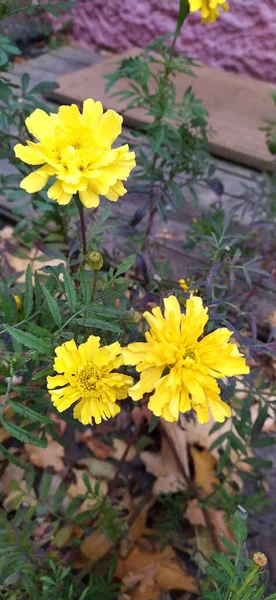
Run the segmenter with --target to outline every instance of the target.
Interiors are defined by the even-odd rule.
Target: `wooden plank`
[[[235,162],[263,170],[271,167],[272,163],[271,156],[266,147],[264,135],[259,129],[266,119],[275,119],[275,107],[270,95],[271,91],[276,91],[275,85],[253,79],[249,77],[222,71],[203,65],[196,71],[197,79],[184,74],[178,74],[175,79],[176,96],[179,101],[187,87],[192,85],[197,97],[201,98],[210,115],[209,125],[212,132],[209,137],[209,149],[213,154]],[[117,97],[110,97],[105,92],[106,81],[103,76],[114,71],[122,57],[136,56],[139,50],[133,49],[119,56],[109,58],[98,64],[58,77],[58,88],[50,92],[50,98],[67,103],[75,102],[80,103],[88,97],[101,100],[105,108],[110,108],[122,112],[127,104],[119,101]],[[132,127],[139,127],[150,119],[142,109],[133,109],[124,113],[125,123]],[[112,88],[112,93],[129,87],[127,80],[121,80]],[[160,68],[156,64],[155,69]]]

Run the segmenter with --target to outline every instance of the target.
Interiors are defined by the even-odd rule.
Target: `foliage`
[[[217,553],[213,555],[213,565],[207,567],[207,572],[212,582],[210,586],[213,591],[204,591],[204,599],[209,600],[251,600],[254,596],[254,600],[275,600],[276,594],[264,597],[265,588],[264,579],[267,562],[266,557],[260,553],[256,553],[251,560],[245,556],[244,548],[247,537],[246,516],[246,512],[241,506],[235,514],[233,518],[233,531],[236,544],[234,544],[222,536],[221,538],[227,549],[233,557],[232,560],[228,555],[224,555]]]
[[[132,191],[142,191],[145,196],[145,206],[134,218],[136,224],[149,212],[146,238],[149,233],[156,210],[166,220],[168,207],[178,210],[186,199],[182,191],[185,186],[197,203],[197,196],[193,185],[202,178],[210,162],[207,150],[207,122],[208,114],[201,101],[196,98],[191,86],[186,89],[181,99],[177,99],[174,78],[177,73],[183,73],[194,77],[193,68],[198,66],[192,59],[174,55],[174,44],[167,45],[171,36],[163,36],[146,47],[140,55],[123,60],[116,72],[106,76],[108,82],[106,88],[107,93],[118,80],[128,81],[127,89],[111,94],[124,103],[125,110],[138,108],[143,110],[148,123],[143,126],[141,133],[135,135],[135,140],[138,135],[137,148],[137,168],[134,176],[136,184]],[[181,174],[181,186],[178,178]]]
[[[128,230],[128,245],[136,251],[122,257],[121,246],[113,240],[115,218],[110,208],[101,208],[78,221],[78,210],[72,201],[66,208],[51,201],[42,190],[29,198],[18,185],[28,169],[14,157],[13,145],[26,141],[25,119],[37,108],[43,108],[44,83],[32,87],[27,73],[16,83],[11,83],[12,60],[20,51],[5,35],[0,34],[0,119],[1,141],[0,158],[10,161],[11,174],[0,176],[0,194],[11,203],[13,215],[20,218],[1,255],[0,313],[1,475],[13,468],[7,490],[0,490],[3,507],[0,514],[0,597],[5,600],[72,599],[115,600],[122,590],[131,596],[139,592],[139,575],[123,571],[125,557],[134,552],[152,552],[155,582],[156,566],[165,559],[162,553],[171,552],[173,560],[168,569],[179,569],[178,561],[186,551],[202,573],[202,596],[208,600],[263,600],[265,592],[264,570],[244,553],[247,534],[243,510],[235,513],[239,504],[250,514],[262,510],[266,502],[264,472],[272,464],[257,455],[262,447],[275,445],[275,436],[262,433],[268,419],[275,419],[275,390],[268,372],[275,355],[275,333],[264,334],[254,315],[247,312],[248,301],[270,274],[270,262],[275,244],[275,173],[254,176],[240,195],[231,198],[231,210],[226,211],[220,199],[224,191],[207,152],[208,114],[190,86],[179,100],[176,96],[174,78],[178,72],[194,76],[195,61],[175,54],[176,39],[190,8],[186,0],[182,0],[174,37],[166,36],[148,45],[140,55],[124,60],[116,73],[108,76],[107,90],[121,79],[128,80],[128,89],[115,94],[131,108],[142,108],[149,120],[141,132],[132,134],[137,146],[138,167],[133,176],[131,191],[145,196],[145,204],[135,212]],[[196,427],[190,411],[173,430],[172,450],[157,418],[149,417],[147,393],[138,408],[128,398],[118,419],[110,426],[104,422],[99,432],[84,429],[68,409],[59,416],[51,404],[46,388],[46,377],[53,374],[54,349],[73,338],[79,346],[92,334],[100,336],[102,345],[119,341],[122,347],[144,338],[145,325],[140,312],[160,304],[164,296],[175,287],[170,274],[170,265],[154,265],[155,278],[151,274],[144,248],[157,210],[165,220],[171,208],[178,211],[188,191],[197,205],[198,199],[194,184],[198,182],[214,191],[219,199],[189,228],[184,247],[198,259],[190,274],[191,287],[209,308],[208,332],[223,326],[231,330],[253,367],[251,374],[242,380],[220,381],[222,399],[232,407],[231,420],[208,427],[208,448],[204,448],[201,429],[193,444],[186,442],[187,461],[191,474],[184,473],[176,451],[178,441]],[[187,519],[194,528],[197,546],[203,527],[187,515],[194,501],[212,542],[217,542],[216,518],[223,513],[223,526],[228,533],[221,538],[227,550],[199,562],[192,544],[186,535]],[[38,8],[52,12],[69,7],[67,2],[40,2],[23,6],[29,14]],[[107,548],[104,553],[78,564],[84,544]],[[1,4],[1,18],[17,14],[22,7],[17,0]],[[94,466],[101,476],[82,468],[82,461],[96,460],[96,451],[106,457]],[[274,154],[275,122],[270,122],[265,129],[269,149]],[[145,471],[147,445],[157,447],[150,458],[155,469]],[[149,212],[145,232],[133,236],[133,230]],[[152,492],[152,472],[162,489],[158,500]],[[115,457],[114,431],[120,431],[118,442],[124,449]],[[246,232],[239,224],[240,215],[248,217],[250,228]],[[209,471],[196,463],[196,452],[208,462]],[[133,368],[120,367],[120,372],[139,378]],[[183,306],[188,294],[179,289],[175,292]],[[253,486],[254,493],[247,495],[242,483]],[[247,285],[241,300],[237,283]],[[12,271],[7,256],[19,261]],[[138,438],[137,448],[128,464],[129,454]],[[178,597],[170,586],[166,598]],[[162,445],[167,444],[165,462],[162,457]],[[176,493],[171,490],[172,481],[176,486]],[[75,494],[67,492],[72,485]],[[273,594],[264,600],[275,600]]]

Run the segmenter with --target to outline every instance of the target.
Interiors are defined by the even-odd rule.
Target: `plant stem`
[[[93,270],[93,279],[92,283],[91,298],[92,303],[94,300],[96,288],[96,286],[98,278],[99,271],[97,270]]]
[[[80,221],[81,233],[82,246],[83,260],[82,262],[84,262],[84,258],[87,253],[86,229],[84,214],[84,210],[83,205],[80,201],[77,195],[75,199],[76,200],[76,204],[79,212]]]

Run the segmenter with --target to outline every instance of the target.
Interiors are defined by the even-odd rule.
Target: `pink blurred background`
[[[221,14],[221,18],[213,25],[201,25],[199,13],[189,15],[178,41],[178,49],[215,67],[238,72],[276,83],[276,0],[229,0],[230,12]],[[154,37],[173,31],[176,22],[178,1],[154,0],[81,0],[73,10],[71,39],[83,48],[103,48],[115,51],[121,51],[134,45],[142,46],[152,41]]]

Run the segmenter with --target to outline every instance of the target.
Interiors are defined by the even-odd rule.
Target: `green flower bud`
[[[123,320],[125,323],[134,324],[138,324],[140,321],[142,316],[139,312],[134,310],[130,310],[129,312],[128,310]]]
[[[261,552],[256,552],[255,554],[254,552],[253,558],[252,556],[254,562],[259,568],[263,568],[267,566],[267,558],[265,554]]]
[[[93,251],[89,253],[87,259],[89,267],[93,269],[95,271],[100,271],[103,265],[103,258],[101,254],[97,251]]]

